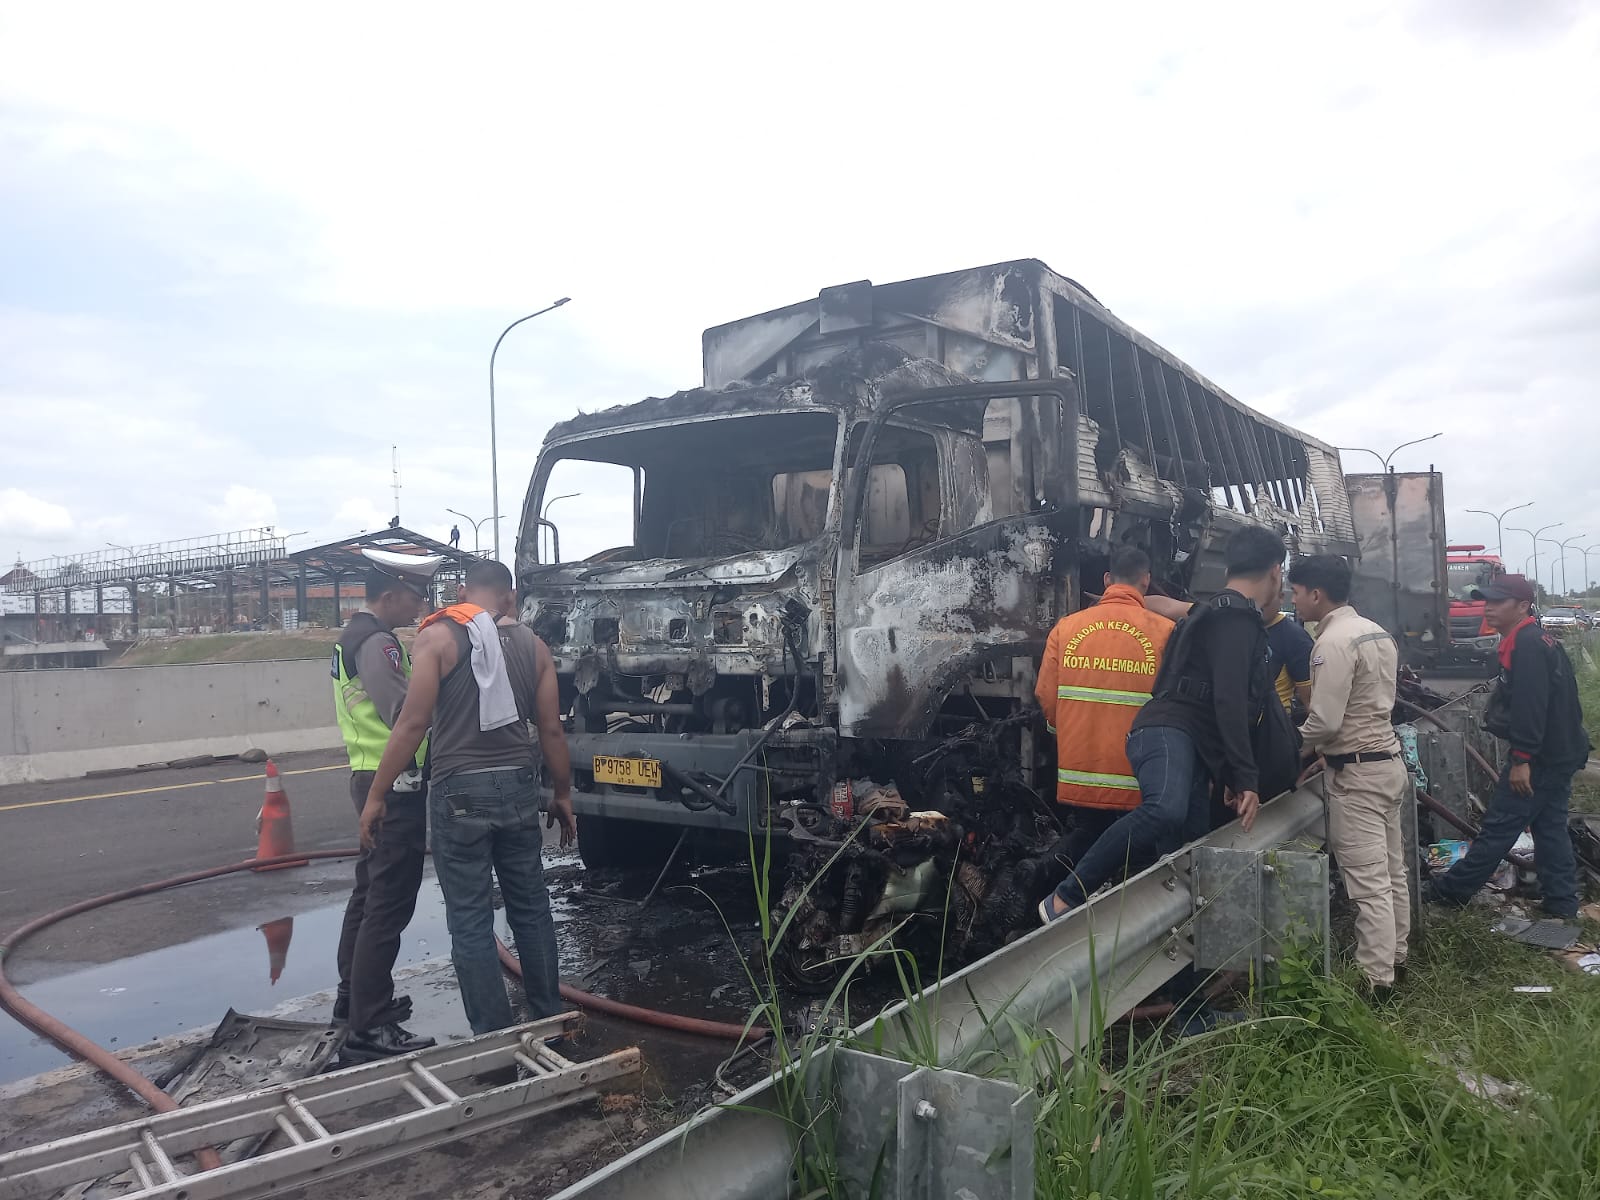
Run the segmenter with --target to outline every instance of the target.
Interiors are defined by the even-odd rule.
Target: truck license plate
[[[660,788],[662,784],[661,764],[658,760],[604,756],[594,756],[593,761],[593,773],[596,783],[635,787]]]

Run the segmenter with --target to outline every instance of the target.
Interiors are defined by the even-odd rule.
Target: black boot
[[[364,1063],[405,1054],[435,1046],[435,1039],[412,1034],[397,1023],[391,1022],[363,1032],[353,1032],[347,1037],[342,1050],[342,1058],[347,1064]]]

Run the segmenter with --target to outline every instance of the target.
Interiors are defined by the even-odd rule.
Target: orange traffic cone
[[[269,964],[270,982],[274,986],[279,979],[286,963],[287,954],[291,940],[294,922],[292,916],[268,922],[257,929],[264,934],[269,954]]]
[[[265,767],[265,799],[257,818],[258,846],[257,859],[266,859],[294,853],[295,848],[289,804],[274,763],[268,758]],[[256,867],[256,871],[306,865],[309,859],[297,862],[279,863],[269,867]]]

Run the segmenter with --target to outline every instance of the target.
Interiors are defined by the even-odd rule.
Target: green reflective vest
[[[332,654],[330,673],[334,681],[334,696],[337,719],[345,742],[352,772],[376,772],[391,733],[353,668],[357,650],[371,635],[386,631],[372,615],[361,611],[352,617]],[[413,668],[406,647],[399,645],[401,670],[409,677]],[[415,757],[416,768],[420,770],[426,757],[427,741],[425,737]]]

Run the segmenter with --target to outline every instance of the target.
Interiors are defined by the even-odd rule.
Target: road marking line
[[[83,801],[134,796],[239,782],[259,781],[264,778],[261,774],[190,782],[79,796],[18,803],[9,805],[0,805],[0,812],[74,803]],[[281,776],[301,775],[331,770],[348,770],[348,765],[341,763],[327,766],[280,771]]]

